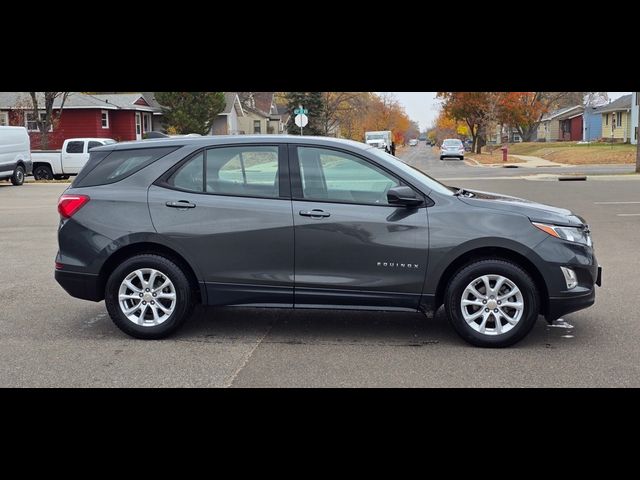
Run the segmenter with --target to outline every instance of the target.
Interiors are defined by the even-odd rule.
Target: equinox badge
[[[394,262],[377,262],[377,266],[379,267],[400,268],[419,268],[419,264],[406,263]]]

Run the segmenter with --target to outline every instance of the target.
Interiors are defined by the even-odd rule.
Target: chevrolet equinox
[[[587,223],[571,211],[503,195],[446,186],[381,150],[356,142],[329,138],[268,135],[155,139],[107,145],[92,149],[88,162],[59,200],[59,249],[55,264],[55,278],[71,296],[92,301],[104,300],[110,317],[121,330],[136,338],[157,339],[173,333],[189,316],[193,305],[295,308],[356,309],[419,312],[432,315],[442,304],[453,327],[462,338],[478,347],[509,347],[527,335],[540,314],[549,322],[593,304],[601,276]]]

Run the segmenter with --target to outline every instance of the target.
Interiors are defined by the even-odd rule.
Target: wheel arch
[[[183,270],[189,281],[196,296],[196,300],[201,303],[206,303],[206,289],[201,286],[195,271],[185,257],[169,246],[151,241],[142,241],[134,243],[130,243],[121,247],[110,255],[103,264],[99,273],[100,291],[104,292],[105,287],[108,279],[111,274],[120,263],[126,259],[136,255],[145,254],[150,254],[164,256],[176,263]]]
[[[547,285],[541,272],[532,261],[523,254],[514,250],[504,247],[486,246],[472,249],[458,255],[446,268],[440,277],[435,294],[434,310],[443,304],[445,291],[450,281],[460,269],[469,264],[483,259],[494,258],[509,261],[518,265],[526,271],[532,278],[538,290],[540,305],[540,314],[545,315],[549,307],[548,290]]]

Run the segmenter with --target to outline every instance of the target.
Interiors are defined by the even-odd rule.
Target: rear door
[[[168,172],[149,189],[149,205],[155,229],[171,242],[199,269],[206,285],[209,305],[266,305],[293,306],[293,227],[286,147],[273,144],[244,144],[203,149],[193,154]]]
[[[67,142],[62,151],[62,169],[65,174],[77,174],[85,164],[89,157],[87,141],[83,140],[74,140]]]
[[[389,188],[403,184],[401,180],[363,157],[337,149],[323,147],[291,145],[290,150],[290,162],[295,232],[295,305],[310,307],[327,305],[357,308],[417,309],[425,277],[429,239],[426,207],[414,208],[390,206],[387,202],[386,193]]]

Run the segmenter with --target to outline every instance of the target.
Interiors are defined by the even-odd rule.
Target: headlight
[[[583,244],[588,246],[592,246],[592,241],[588,231],[586,228],[582,228],[559,226],[534,222],[531,222],[534,226],[548,234],[558,238],[577,243]]]

